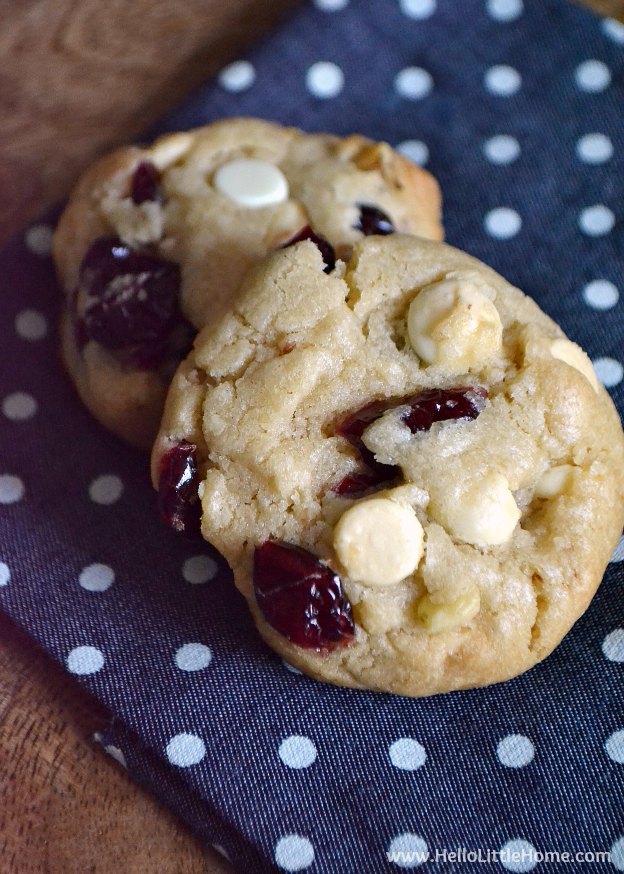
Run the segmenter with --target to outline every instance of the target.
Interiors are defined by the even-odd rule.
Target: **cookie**
[[[620,535],[624,519],[624,438],[617,412],[586,356],[532,300],[475,259],[448,246],[402,235],[369,238],[356,243],[351,261],[326,275],[320,250],[310,241],[274,254],[250,273],[231,313],[199,334],[193,352],[174,376],[153,458],[153,476],[163,512],[174,528],[190,530],[201,520],[202,535],[226,557],[264,640],[291,664],[314,677],[337,684],[420,696],[491,684],[520,674],[547,656],[587,608]]]
[[[336,259],[348,257],[354,243],[365,235],[405,232],[441,239],[439,190],[434,178],[383,144],[357,136],[312,135],[254,119],[233,119],[161,138],[149,147],[126,147],[100,160],[79,181],[55,233],[54,256],[67,301],[62,334],[65,362],[83,401],[101,423],[130,443],[150,448],[160,421],[166,390],[174,369],[188,351],[194,332],[226,310],[248,269],[270,252],[300,237],[321,237],[328,271]]]

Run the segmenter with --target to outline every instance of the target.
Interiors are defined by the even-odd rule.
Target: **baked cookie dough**
[[[419,696],[490,684],[518,675],[547,656],[587,608],[620,535],[624,520],[624,438],[617,412],[586,356],[532,300],[473,258],[447,246],[402,235],[369,238],[356,243],[351,261],[327,275],[319,248],[307,241],[270,256],[249,275],[231,313],[203,330],[173,380],[153,458],[153,476],[165,515],[176,528],[191,528],[201,512],[201,534],[225,556],[266,642],[290,663],[314,677],[337,684]]]
[[[189,132],[166,135],[149,147],[125,147],[97,162],[78,182],[54,238],[54,256],[67,301],[62,327],[64,361],[83,401],[101,423],[130,443],[151,448],[171,375],[188,350],[195,331],[225,311],[248,269],[270,252],[299,237],[321,236],[328,271],[337,258],[348,258],[353,245],[364,235],[403,232],[441,239],[439,187],[433,178],[385,145],[356,135],[344,138],[324,134],[314,135],[253,119],[229,119]]]

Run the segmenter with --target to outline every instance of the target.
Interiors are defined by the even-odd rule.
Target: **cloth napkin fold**
[[[238,870],[351,874],[416,868],[428,852],[440,871],[468,871],[478,850],[495,871],[564,870],[568,866],[547,853],[610,853],[612,858],[573,863],[571,870],[624,871],[624,611],[624,543],[620,544],[592,606],[553,655],[526,675],[496,687],[419,700],[339,689],[313,681],[289,669],[262,644],[222,560],[207,546],[187,543],[162,529],[155,512],[146,459],[105,433],[80,405],[58,361],[56,326],[59,303],[49,252],[50,224],[42,221],[0,252],[2,299],[0,393],[0,606],[116,714],[100,740],[134,777],[173,808],[206,842],[220,846]],[[193,126],[224,116],[251,114],[317,131],[360,132],[391,143],[436,174],[444,190],[447,240],[484,260],[531,295],[589,352],[621,411],[624,403],[623,365],[624,27],[561,0],[315,0],[243,60],[229,66],[159,126],[159,132]]]

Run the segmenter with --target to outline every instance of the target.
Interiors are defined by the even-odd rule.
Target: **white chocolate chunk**
[[[159,171],[163,171],[175,163],[189,151],[193,142],[193,135],[185,132],[179,132],[167,136],[163,136],[153,144],[149,151],[150,159]]]
[[[433,634],[463,626],[472,620],[478,613],[480,609],[480,594],[477,587],[473,587],[452,602],[442,603],[434,603],[429,595],[423,596],[417,604],[417,615],[429,633]]]
[[[335,527],[333,543],[338,558],[352,580],[372,586],[395,585],[416,570],[423,554],[424,535],[422,527],[414,511],[408,505],[385,498],[375,498],[356,503],[343,514]]]
[[[502,323],[494,303],[476,284],[470,276],[458,273],[448,275],[445,279],[427,286],[420,291],[410,305],[407,318],[408,335],[412,346],[421,359],[428,364],[438,364],[461,370],[477,367],[498,353],[502,345]]]
[[[498,472],[490,471],[471,484],[455,499],[439,503],[432,501],[430,513],[441,522],[452,535],[468,543],[479,546],[501,545],[510,539],[521,515],[506,478]]]
[[[591,361],[585,352],[576,344],[565,338],[559,338],[552,341],[550,345],[550,351],[553,357],[564,362],[578,371],[588,380],[597,393],[599,389],[599,382],[594,370]]]
[[[571,465],[559,465],[551,468],[544,473],[537,482],[534,493],[535,497],[548,499],[555,497],[563,493],[569,485],[575,468]]]
[[[413,507],[426,507],[428,500],[428,493],[413,483],[407,483],[378,493],[378,497],[383,497],[393,501]]]
[[[250,208],[259,208],[274,205],[287,200],[289,193],[288,183],[282,171],[272,163],[256,159],[237,159],[222,165],[214,174],[213,183],[216,189],[240,205]]]

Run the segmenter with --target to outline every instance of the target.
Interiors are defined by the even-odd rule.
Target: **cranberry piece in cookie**
[[[324,272],[329,273],[335,268],[336,258],[334,249],[330,243],[323,237],[315,233],[310,226],[306,226],[280,248],[286,248],[296,243],[308,240],[314,243],[320,251],[325,265]]]
[[[453,420],[472,420],[477,418],[485,407],[487,396],[487,389],[480,387],[463,387],[449,390],[438,389],[422,392],[407,399],[402,403],[411,407],[401,418],[413,433],[429,430],[435,422]]]
[[[346,438],[358,451],[365,466],[363,470],[343,478],[332,490],[338,495],[357,494],[374,487],[386,484],[398,476],[399,468],[378,462],[362,441],[362,436],[367,427],[386,412],[399,406],[409,406],[400,419],[414,432],[427,431],[437,422],[452,420],[475,420],[484,409],[488,391],[481,387],[461,387],[449,390],[441,389],[425,391],[404,399],[395,399],[374,401],[348,416],[336,427],[336,433]]]
[[[198,494],[199,478],[196,457],[196,445],[182,442],[165,453],[161,459],[158,486],[158,504],[161,517],[167,526],[179,532],[190,535],[200,534],[201,504]]]
[[[365,236],[376,235],[388,235],[395,232],[395,228],[393,223],[389,216],[383,211],[377,207],[371,205],[359,204],[360,215],[358,221],[354,227],[362,232]]]
[[[349,495],[359,495],[372,488],[386,484],[398,476],[399,470],[392,466],[380,464],[376,462],[374,467],[367,466],[360,471],[345,477],[331,490],[340,496]]]
[[[279,633],[298,646],[319,651],[330,651],[340,646],[348,645],[354,638],[355,628],[351,613],[351,605],[344,595],[340,578],[326,565],[305,549],[283,541],[268,541],[255,548],[253,579],[255,594],[258,605],[267,622]]]
[[[131,197],[136,206],[148,201],[153,201],[158,202],[162,200],[162,194],[160,186],[160,175],[156,167],[150,161],[143,161],[137,167],[133,175],[131,185]]]
[[[79,291],[85,302],[82,319],[86,336],[110,350],[135,350],[139,358],[141,349],[148,350],[151,358],[154,349],[165,344],[178,318],[178,300],[180,285],[180,273],[177,265],[147,251],[134,250],[116,237],[104,237],[95,241],[85,255],[81,266]]]

